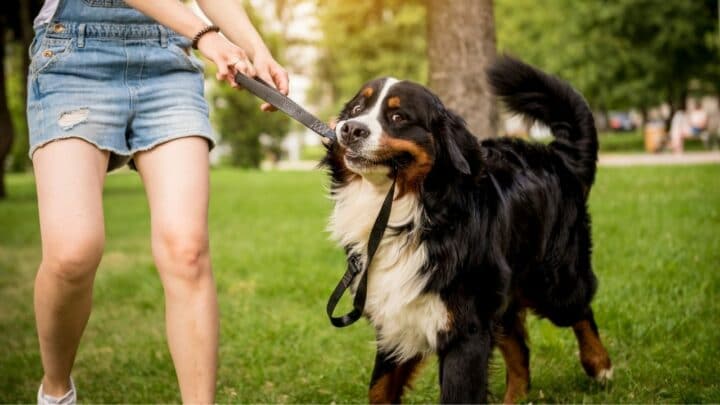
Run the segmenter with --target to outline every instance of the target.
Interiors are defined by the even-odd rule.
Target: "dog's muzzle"
[[[356,150],[370,134],[370,128],[366,125],[357,121],[346,121],[342,126],[340,130],[340,143],[349,148]]]

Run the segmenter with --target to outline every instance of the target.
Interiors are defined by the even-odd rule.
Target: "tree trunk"
[[[0,199],[6,198],[5,175],[6,159],[12,147],[14,132],[11,116],[8,106],[5,83],[6,83],[5,65],[6,35],[6,31],[4,28],[0,30]]]
[[[496,58],[496,43],[492,0],[427,0],[428,10],[427,21],[428,31],[429,85],[447,106],[467,120],[468,128],[480,139],[497,136],[498,117],[497,106],[486,82],[485,70]]]
[[[31,163],[27,156],[27,152],[29,147],[29,142],[27,130],[27,111],[26,107],[27,95],[27,86],[25,81],[28,76],[28,72],[30,61],[27,55],[27,51],[30,46],[34,36],[33,26],[33,17],[39,10],[42,2],[34,1],[20,1],[18,9],[19,21],[19,32],[16,32],[16,39],[14,53],[13,57],[17,58],[22,74],[21,78],[22,82],[19,97],[24,107],[20,112],[20,122],[24,124],[19,129],[16,124],[15,145],[12,152],[13,156],[13,164],[10,170],[17,171],[25,171]]]

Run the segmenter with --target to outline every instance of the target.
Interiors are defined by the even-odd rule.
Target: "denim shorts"
[[[31,59],[28,77],[28,122],[30,141],[30,159],[37,149],[54,140],[70,138],[80,138],[111,154],[108,171],[128,162],[136,152],[148,150],[159,144],[182,137],[197,136],[207,139],[210,148],[215,145],[208,115],[208,106],[204,96],[203,64],[189,52],[191,41],[157,24],[64,23],[36,26],[36,36],[29,50]]]

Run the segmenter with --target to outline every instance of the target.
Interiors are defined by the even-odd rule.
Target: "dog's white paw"
[[[604,384],[612,380],[613,376],[613,369],[611,366],[610,368],[601,370],[596,374],[595,379],[598,383]]]

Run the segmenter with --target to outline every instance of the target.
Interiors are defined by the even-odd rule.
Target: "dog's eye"
[[[402,115],[398,113],[395,113],[391,115],[391,121],[394,123],[400,123],[404,121],[405,121],[405,119]]]
[[[356,115],[360,113],[362,110],[362,105],[358,104],[359,105],[356,105],[352,108],[351,113],[352,115]]]

